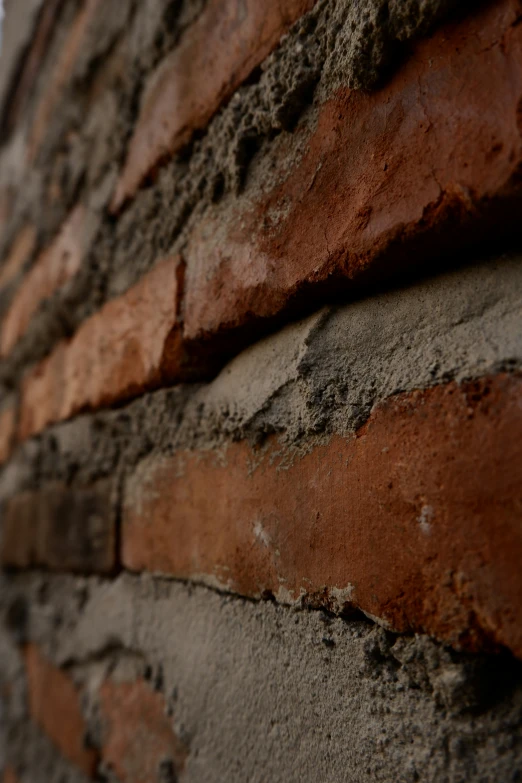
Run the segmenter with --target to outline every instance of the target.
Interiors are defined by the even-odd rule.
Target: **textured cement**
[[[469,658],[452,653],[424,637],[397,637],[368,622],[330,617],[320,612],[299,612],[269,603],[255,603],[220,595],[207,589],[154,579],[123,576],[111,583],[82,579],[23,575],[2,586],[0,603],[10,629],[1,634],[2,677],[9,681],[14,698],[13,714],[6,716],[11,727],[8,758],[17,765],[24,758],[30,783],[71,783],[84,779],[56,757],[42,738],[28,755],[25,747],[31,733],[26,723],[20,662],[15,641],[35,640],[56,663],[67,665],[70,674],[90,695],[105,676],[129,678],[145,675],[163,695],[176,732],[189,749],[182,783],[277,783],[364,783],[368,782],[503,783],[519,780],[522,773],[522,685],[520,667],[509,659]],[[96,738],[98,719],[92,698],[83,699],[92,738]]]
[[[44,480],[73,480],[83,483],[124,470],[154,449],[168,452],[176,448],[216,448],[231,440],[245,438],[254,443],[276,432],[284,445],[297,447],[354,431],[366,421],[373,406],[394,394],[452,381],[463,381],[502,371],[519,371],[522,367],[522,258],[517,254],[493,259],[356,302],[325,309],[258,342],[231,361],[211,383],[157,391],[116,410],[87,415],[50,428],[39,437],[21,446],[0,474],[0,502],[17,490],[38,488]]]
[[[9,87],[16,78],[16,71],[30,41],[34,28],[35,22],[44,0],[4,0],[3,7],[5,17],[1,25],[0,40],[0,106],[6,100]],[[0,23],[3,16],[0,12]],[[16,13],[14,12],[16,4]]]

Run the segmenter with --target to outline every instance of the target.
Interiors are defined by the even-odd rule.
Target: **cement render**
[[[37,641],[56,664],[63,664],[85,692],[83,703],[92,741],[96,739],[100,724],[94,696],[98,684],[109,675],[120,680],[148,677],[150,685],[163,693],[174,730],[188,748],[188,759],[180,779],[185,783],[261,783],[265,781],[347,783],[424,781],[428,783],[506,783],[519,780],[522,773],[522,684],[520,666],[508,658],[458,656],[425,637],[397,637],[365,620],[334,618],[318,611],[297,611],[272,604],[245,601],[199,587],[145,577],[122,576],[112,582],[35,574],[15,577],[2,585],[0,603],[3,617],[10,616],[9,631],[3,630],[0,639],[3,660],[2,677],[10,683],[14,704],[13,713],[5,715],[9,727],[9,761],[26,765],[24,783],[83,782],[83,777],[62,762],[41,737],[28,754],[26,744],[31,735],[25,716],[23,679],[15,641]],[[18,612],[8,611],[16,600]],[[27,613],[19,612],[26,601]]]
[[[147,395],[119,409],[83,416],[51,428],[20,447],[0,473],[0,502],[21,489],[34,489],[49,480],[85,483],[106,476],[119,476],[152,451],[168,453],[177,448],[219,448],[231,440],[246,439],[256,444],[274,432],[288,449],[307,449],[335,434],[349,434],[365,423],[374,405],[394,394],[454,381],[461,382],[501,371],[522,370],[522,267],[520,255],[512,254],[447,273],[407,287],[321,311],[262,340],[233,359],[210,384],[177,387]]]
[[[0,40],[0,105],[4,103],[11,82],[15,80],[16,72],[24,52],[29,43],[34,32],[34,25],[44,0],[4,0],[4,20],[2,26]]]
[[[246,434],[280,431],[287,444],[314,434],[346,433],[354,431],[366,421],[373,406],[389,396],[454,380],[458,382],[503,370],[517,369],[522,366],[522,258],[506,256],[481,265],[447,273],[410,286],[323,311],[257,344],[233,360],[209,386],[195,395],[194,406],[204,404],[209,420],[237,418]]]

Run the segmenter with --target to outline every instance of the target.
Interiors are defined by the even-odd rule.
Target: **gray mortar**
[[[23,670],[15,642],[33,640],[84,689],[83,705],[91,743],[100,739],[100,724],[95,695],[97,684],[109,675],[121,681],[143,675],[164,697],[174,730],[189,750],[186,766],[179,779],[185,783],[254,783],[267,781],[349,783],[382,782],[465,783],[511,783],[522,775],[522,682],[520,666],[508,658],[467,657],[453,653],[424,636],[397,637],[368,622],[330,617],[321,612],[296,611],[269,603],[255,603],[225,596],[207,589],[146,577],[122,576],[112,582],[33,574],[20,576],[1,585],[0,608],[5,625],[0,638],[4,664],[2,677],[11,687],[12,702],[5,705],[5,719],[10,728],[8,759],[25,772],[24,783],[57,783],[64,769],[55,753],[53,770],[48,743],[32,734],[25,719]],[[69,772],[68,783],[84,779]],[[48,766],[41,768],[40,751]]]
[[[15,78],[20,62],[31,40],[36,22],[43,0],[5,0],[4,5],[5,19],[2,26],[0,53],[0,105],[4,104],[10,86]],[[16,4],[17,14],[13,11]]]
[[[191,228],[214,201],[223,200],[224,219],[242,189],[246,200],[283,180],[306,146],[302,134],[297,134],[288,151],[285,170],[271,168],[270,159],[280,142],[292,135],[297,124],[309,134],[315,125],[318,105],[342,85],[359,89],[371,89],[390,73],[400,58],[399,47],[432,29],[435,24],[463,5],[456,0],[387,1],[383,0],[320,0],[312,11],[296,24],[262,65],[257,83],[243,84],[207,127],[202,138],[193,142],[162,169],[156,183],[140,192],[115,223],[107,214],[84,266],[85,270],[66,292],[60,292],[41,308],[29,333],[1,368],[0,385],[16,386],[26,365],[42,358],[59,338],[68,335],[106,300],[125,291],[165,253],[182,251]],[[136,8],[132,0],[126,0],[116,14],[103,14],[92,33],[92,49],[76,63],[68,92],[53,120],[30,187],[19,189],[11,231],[6,236],[11,242],[16,227],[29,216],[50,236],[79,195],[86,192],[104,210],[108,202],[118,166],[123,163],[126,147],[137,116],[140,96],[147,75],[167,51],[171,50],[202,9],[203,1],[163,3],[158,0]],[[119,79],[102,101],[85,116],[84,100],[91,82],[99,72],[101,62],[120,47],[125,45],[132,66],[122,83]],[[60,204],[52,206],[44,196],[51,172],[61,183],[63,194]],[[471,0],[464,7],[477,5]]]
[[[24,155],[14,165],[13,142],[21,150],[31,126],[32,115],[42,92],[49,81],[57,54],[70,27],[76,8],[76,3],[66,3],[64,11],[55,21],[52,41],[41,65],[36,88],[32,90],[28,107],[15,132],[0,154],[0,184],[12,184],[16,193],[15,214],[8,229],[1,237],[0,254],[4,255],[22,221],[29,219],[41,228],[42,241],[55,233],[67,211],[80,195],[91,201],[93,191],[103,188],[103,181],[112,174],[113,185],[119,166],[123,164],[126,148],[135,122],[140,93],[147,75],[164,55],[175,46],[183,32],[198,17],[205,0],[150,0],[146,3],[138,3],[134,0],[123,0],[116,4],[108,6],[95,18],[72,70],[66,91],[52,119],[35,165],[27,173]],[[118,56],[123,49],[129,66],[123,80],[117,78],[87,113],[86,102],[94,82],[104,71],[113,56]],[[62,190],[60,201],[53,205],[45,195],[52,174]],[[111,221],[107,220],[106,233],[111,234]],[[103,202],[105,208],[111,193],[107,193]],[[14,24],[18,15],[11,9]],[[17,186],[21,180],[25,183],[23,189]]]
[[[119,474],[153,449],[167,451],[179,448],[217,448],[228,441],[244,438],[255,444],[274,432],[287,447],[308,446],[335,433],[349,434],[365,423],[373,406],[392,395],[451,381],[461,382],[504,370],[522,370],[522,257],[506,256],[347,305],[325,309],[257,343],[232,360],[210,384],[183,386],[146,395],[120,409],[84,416],[50,428],[39,437],[23,445],[0,474],[0,501],[23,488],[36,488],[44,481],[57,479],[87,483],[99,477]]]

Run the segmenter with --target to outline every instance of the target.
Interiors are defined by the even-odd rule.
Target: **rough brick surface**
[[[99,312],[83,323],[70,342],[60,344],[51,355],[29,373],[24,382],[19,436],[23,439],[38,432],[47,424],[67,418],[85,409],[92,409],[124,400],[146,390],[157,386],[179,373],[181,363],[176,316],[178,301],[177,259],[169,258],[160,262],[132,288],[120,297],[110,301]]]
[[[454,252],[462,244],[473,242],[503,219],[515,227],[519,208],[522,147],[520,128],[520,103],[522,99],[522,28],[518,23],[520,8],[518,0],[501,0],[457,24],[448,25],[417,45],[414,53],[384,87],[370,94],[342,89],[320,108],[316,132],[304,144],[304,157],[282,183],[253,203],[226,204],[200,223],[188,248],[185,336],[194,340],[279,314],[297,296],[311,296],[311,288],[320,282],[339,289],[339,283],[356,280],[372,271],[390,275],[398,266],[423,264],[436,253]],[[271,163],[277,171],[284,167],[284,157]],[[499,214],[497,199],[504,202]]]
[[[9,15],[0,60],[0,775],[22,783],[234,783],[274,781],[498,783],[522,779],[522,271],[519,228],[522,199],[522,0],[119,0],[4,0]]]
[[[8,254],[0,268],[0,292],[17,276],[32,253],[35,246],[36,238],[35,230],[33,226],[27,224],[18,234],[13,242]]]
[[[26,330],[31,318],[41,303],[69,281],[80,269],[84,252],[84,237],[86,225],[86,210],[79,204],[72,212],[54,241],[37,259],[33,266],[22,282],[1,325],[0,354],[6,356]],[[30,249],[30,237],[23,235],[22,247],[15,245],[14,251],[18,263],[27,256]],[[8,260],[13,264],[13,256]]]
[[[121,783],[147,783],[154,780],[176,780],[183,769],[186,751],[174,732],[171,719],[166,715],[165,701],[162,695],[153,691],[145,681],[139,679],[132,682],[119,682],[107,681],[101,686],[100,693],[101,715],[105,725],[102,755],[106,766],[114,772]]]
[[[311,602],[358,606],[398,630],[423,630],[449,642],[476,649],[488,638],[522,655],[519,556],[522,544],[519,520],[522,455],[521,378],[501,375],[475,384],[450,385],[396,397],[376,408],[368,424],[352,440],[335,437],[298,459],[272,445],[267,452],[252,451],[246,444],[230,445],[225,454],[187,452],[164,458],[149,457],[127,483],[123,521],[123,563],[132,570],[146,569],[186,578],[204,579],[252,597],[270,591],[284,600],[297,600],[303,592]]]
[[[19,567],[43,566],[56,570],[67,570],[85,572],[110,572],[115,566],[115,525],[111,499],[111,486],[107,483],[101,482],[90,488],[68,488],[58,482],[35,492],[27,491],[11,498],[3,515],[1,557],[3,566]]]
[[[10,404],[0,410],[0,465],[7,460],[10,454],[13,443],[16,430],[16,409],[14,405]]]
[[[323,294],[324,286],[336,291],[349,282],[367,281],[370,275],[390,274],[420,258],[426,265],[435,255],[478,240],[481,231],[513,228],[519,196],[518,175],[522,150],[517,108],[522,97],[522,32],[515,0],[502,0],[418,43],[413,54],[384,87],[372,93],[341,90],[320,108],[317,128],[305,146],[305,154],[279,185],[253,203],[251,196],[230,205],[230,198],[202,219],[187,242],[185,286],[175,296],[181,300],[169,319],[162,317],[162,303],[154,314],[161,335],[150,348],[147,316],[133,315],[132,329],[113,328],[114,319],[121,325],[132,298],[163,274],[155,269],[123,296],[111,302],[82,325],[70,344],[61,346],[28,376],[23,393],[21,437],[36,433],[48,423],[70,417],[80,411],[118,402],[155,387],[163,380],[180,380],[180,357],[191,357],[209,373],[253,333],[248,328],[281,314],[288,306]],[[284,168],[287,146],[282,144],[270,164],[277,170]],[[167,371],[157,354],[166,339],[169,344]],[[139,361],[127,361],[130,353],[140,355]],[[162,283],[162,300],[169,295]]]
[[[3,777],[3,783],[19,783],[19,779],[16,774],[12,767],[6,766],[4,770]]]
[[[187,32],[179,45],[159,66],[149,79],[142,99],[140,112],[124,168],[117,185],[112,204],[113,211],[119,209],[126,199],[131,198],[145,178],[154,174],[158,165],[189,141],[194,131],[204,127],[222,103],[278,43],[279,39],[299,17],[314,5],[315,0],[266,0],[262,3],[252,0],[235,1],[224,3],[220,0],[209,0],[199,19]]]
[[[66,758],[78,767],[88,776],[94,773],[98,756],[94,750],[85,748],[84,741],[86,727],[81,711],[79,694],[73,682],[67,674],[50,663],[36,646],[31,644],[26,647],[25,655],[28,683],[28,698],[31,717],[49,737]]]

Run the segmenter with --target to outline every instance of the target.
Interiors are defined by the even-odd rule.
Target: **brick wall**
[[[4,783],[266,781],[514,781],[522,779],[522,265],[520,239],[522,194],[522,5],[519,0],[459,3],[455,0],[124,0],[7,0],[0,68],[0,603],[0,763]]]

